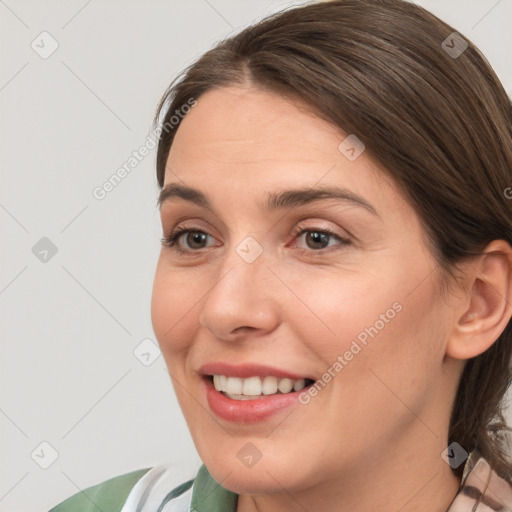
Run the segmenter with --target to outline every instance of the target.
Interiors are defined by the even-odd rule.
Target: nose
[[[279,282],[267,267],[266,260],[263,253],[254,261],[250,263],[246,261],[233,249],[223,262],[203,301],[199,318],[200,325],[207,329],[218,339],[229,341],[235,341],[248,337],[258,337],[272,332],[279,323],[280,307],[275,292],[279,286]]]

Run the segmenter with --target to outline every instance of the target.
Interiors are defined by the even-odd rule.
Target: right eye
[[[162,245],[170,248],[174,251],[179,254],[190,252],[197,252],[197,250],[207,248],[204,244],[207,240],[211,235],[200,229],[196,228],[178,228],[169,234],[168,236],[161,239]],[[182,238],[185,243],[185,249],[181,248],[184,246],[179,243]]]

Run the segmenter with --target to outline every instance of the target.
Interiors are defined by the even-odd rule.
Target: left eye
[[[349,241],[340,237],[337,235],[327,230],[320,230],[306,229],[299,232],[296,236],[296,238],[300,238],[304,235],[304,239],[306,243],[308,249],[315,250],[323,249],[333,245],[334,244],[329,244],[329,240],[333,240],[338,242],[342,245],[347,245]]]

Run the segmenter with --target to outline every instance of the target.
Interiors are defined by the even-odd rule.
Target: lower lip
[[[225,420],[241,424],[254,423],[263,421],[273,415],[290,407],[298,402],[298,396],[300,392],[293,392],[282,394],[263,396],[262,398],[247,400],[239,400],[231,399],[215,389],[213,383],[208,376],[203,379],[206,389],[207,401],[212,411],[219,417]]]

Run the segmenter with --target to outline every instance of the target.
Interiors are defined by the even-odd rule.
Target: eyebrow
[[[270,212],[281,209],[288,208],[296,208],[320,200],[333,199],[353,204],[364,208],[374,215],[380,217],[375,208],[363,198],[349,190],[340,187],[330,186],[313,188],[302,188],[270,193],[264,205],[266,211]],[[157,203],[159,207],[163,204],[175,198],[179,198],[188,201],[205,208],[213,212],[214,208],[205,194],[199,190],[188,186],[176,183],[172,183],[165,186],[160,192]]]

